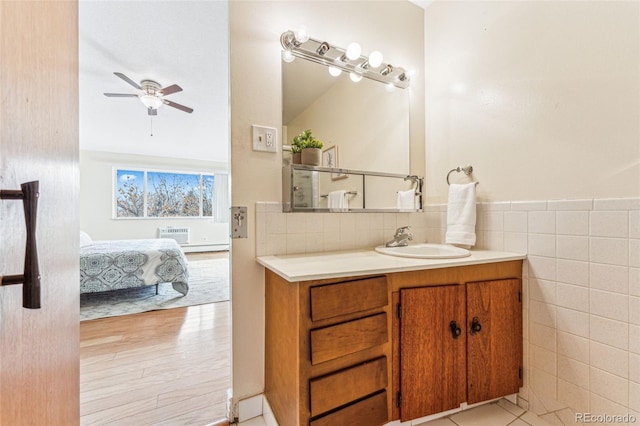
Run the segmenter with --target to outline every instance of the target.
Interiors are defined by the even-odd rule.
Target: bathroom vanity
[[[380,425],[399,419],[405,421],[457,408],[464,402],[471,404],[517,393],[522,384],[522,255],[488,251],[472,251],[472,255],[464,258],[431,260],[400,258],[369,251],[353,251],[308,255],[266,256],[257,259],[265,268],[266,320],[265,393],[279,424],[323,426],[342,424],[369,426]]]

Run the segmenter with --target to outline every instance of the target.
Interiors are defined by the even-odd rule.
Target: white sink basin
[[[411,258],[434,259],[439,259],[458,258],[470,256],[470,251],[465,249],[449,245],[441,244],[422,243],[400,247],[393,247],[379,246],[375,248],[375,251],[387,255]]]

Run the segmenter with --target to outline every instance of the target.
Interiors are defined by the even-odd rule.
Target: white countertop
[[[431,269],[526,259],[526,255],[517,253],[483,250],[471,250],[471,255],[463,258],[443,259],[424,259],[406,258],[381,254],[372,250],[342,251],[288,255],[264,256],[257,258],[257,262],[289,281],[293,282],[351,276],[357,276]]]

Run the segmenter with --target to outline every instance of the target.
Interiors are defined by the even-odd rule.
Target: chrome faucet
[[[410,226],[404,226],[397,229],[394,236],[392,240],[385,243],[385,247],[398,247],[407,246],[409,241],[413,240],[413,235],[410,231]]]

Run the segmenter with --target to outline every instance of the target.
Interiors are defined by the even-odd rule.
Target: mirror
[[[283,145],[290,145],[293,137],[307,129],[312,130],[314,136],[323,141],[325,150],[336,146],[338,163],[332,167],[409,175],[410,171],[409,158],[409,89],[391,88],[379,82],[365,78],[353,83],[345,71],[335,78],[329,74],[328,67],[297,57],[292,63],[282,62],[283,99],[282,130]],[[291,153],[283,150],[284,162],[289,164]]]

